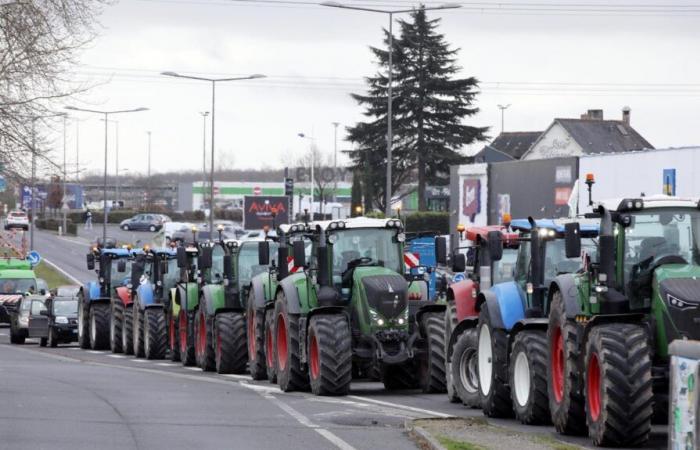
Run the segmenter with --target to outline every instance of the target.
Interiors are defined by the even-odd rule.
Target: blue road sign
[[[465,279],[465,275],[462,273],[458,273],[454,275],[452,281],[454,283],[462,281]]]
[[[30,263],[33,267],[34,266],[38,265],[41,260],[41,258],[40,254],[36,251],[32,251],[30,252],[29,252],[26,258]]]

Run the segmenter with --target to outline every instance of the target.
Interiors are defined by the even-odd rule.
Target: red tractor
[[[504,219],[504,225],[499,225],[465,228],[461,224],[458,228],[460,240],[451,257],[452,282],[446,287],[447,305],[445,316],[445,340],[447,344],[447,382],[448,396],[452,402],[462,402],[465,406],[474,407],[480,406],[477,366],[477,334],[478,312],[476,308],[478,292],[482,289],[487,289],[493,284],[510,280],[513,276],[519,243],[517,233],[511,233],[508,227],[509,220]],[[445,238],[436,238],[438,264],[447,264],[447,248]],[[459,250],[466,250],[466,255]]]

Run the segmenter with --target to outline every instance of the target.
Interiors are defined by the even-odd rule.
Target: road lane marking
[[[125,358],[125,356],[120,354],[109,354],[106,356],[110,357],[115,358]]]
[[[194,371],[202,372],[201,368],[197,367],[184,367],[184,369]]]
[[[131,359],[130,359],[132,362],[145,363],[150,361],[144,359],[140,359],[133,358]]]
[[[92,350],[87,350],[88,353],[95,354],[103,354],[106,352],[102,351]]]
[[[436,411],[420,408],[384,401],[363,397],[360,396],[348,395],[347,398],[353,398],[360,401],[374,403],[380,405],[388,406],[396,408],[414,412],[427,414],[438,417],[445,418],[453,417],[452,415]]]
[[[327,429],[320,426],[314,423],[307,417],[295,409],[269,393],[262,393],[259,389],[253,388],[254,385],[247,383],[239,383],[243,386],[254,390],[259,393],[262,397],[270,401],[291,416],[301,424],[313,430],[320,435],[333,444],[338,448],[342,450],[355,450],[354,447]]]
[[[230,378],[243,380],[252,381],[252,378],[248,375],[228,374],[222,374],[222,376],[228,377]]]
[[[82,287],[83,283],[75,277],[70,274],[61,268],[57,265],[53,263],[49,260],[45,258],[42,260],[45,262],[53,268],[69,279],[69,280],[78,285]]]
[[[6,333],[0,333],[0,336],[8,336],[8,334]]]
[[[156,363],[156,365],[166,367],[171,367],[180,366],[180,364],[172,363],[164,363],[160,362],[162,363]]]

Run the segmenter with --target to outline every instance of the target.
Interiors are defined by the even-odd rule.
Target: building
[[[544,133],[538,130],[533,132],[501,132],[491,143],[486,145],[482,150],[473,156],[473,163],[490,163],[514,160],[519,160],[531,147],[534,142]]]

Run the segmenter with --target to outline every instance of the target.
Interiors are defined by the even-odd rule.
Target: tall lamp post
[[[337,175],[338,177],[337,170],[337,138],[338,126],[341,124],[338,122],[331,122],[334,127],[334,173],[333,177],[334,183],[334,189],[333,198],[334,202],[337,202]]]
[[[104,161],[103,202],[103,241],[105,241],[107,237],[107,179],[108,157],[108,124],[109,116],[115,114],[120,114],[136,112],[147,111],[149,108],[142,107],[126,110],[119,110],[105,111],[86,109],[70,106],[66,106],[65,109],[76,111],[85,112],[104,115],[105,128],[104,131],[105,135],[104,144]]]
[[[496,106],[500,109],[501,113],[501,133],[505,132],[504,131],[504,116],[505,110],[509,108],[511,105],[512,104],[502,105],[500,104]]]
[[[389,10],[369,8],[353,6],[331,1],[324,1],[319,5],[329,7],[378,13],[389,15],[389,48],[388,52],[389,60],[387,87],[387,134],[386,138],[387,146],[387,155],[385,213],[387,217],[391,217],[392,177],[392,152],[393,134],[392,130],[393,76],[393,17],[395,14],[410,13],[416,11],[415,7],[411,9]],[[457,4],[444,4],[433,7],[421,7],[420,9],[425,11],[432,10],[454,9],[462,7]]]
[[[298,133],[298,136],[303,139],[306,139],[310,141],[311,164],[310,185],[310,191],[311,201],[310,205],[312,221],[314,216],[314,202],[315,180],[314,174],[315,162],[315,138],[309,136],[304,133]],[[319,210],[320,213],[320,207]]]
[[[203,119],[203,164],[202,169],[203,167],[202,190],[202,207],[204,204],[204,196],[206,184],[206,128],[207,116],[209,115],[209,111],[199,112]]]
[[[259,74],[255,74],[243,77],[217,78],[212,78],[184,75],[171,71],[161,72],[161,75],[180,78],[210,82],[212,87],[211,126],[211,155],[210,182],[210,199],[209,230],[213,234],[214,210],[214,172],[215,150],[215,95],[217,82],[223,82],[245,80],[265,78],[265,75]]]

